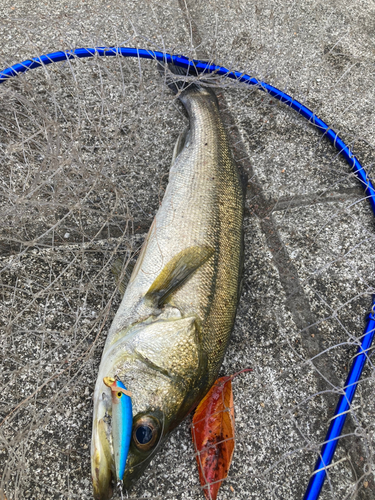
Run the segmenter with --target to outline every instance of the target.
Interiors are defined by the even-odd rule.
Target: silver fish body
[[[114,466],[111,427],[111,393],[102,381],[104,377],[118,377],[132,393],[133,413],[133,435],[123,483],[127,488],[143,471],[159,446],[172,430],[198,403],[216,379],[232,330],[238,301],[242,266],[243,192],[237,169],[232,157],[215,95],[211,90],[193,85],[178,95],[189,115],[189,131],[181,136],[176,146],[168,184],[162,203],[150,228],[121,303],[110,329],[103,353],[94,395],[94,413],[92,441],[92,471],[95,499],[110,498]],[[150,447],[141,443],[143,429],[148,429],[154,438]]]

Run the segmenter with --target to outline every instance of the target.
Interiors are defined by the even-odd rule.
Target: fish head
[[[128,331],[116,336],[117,340],[109,346],[103,354],[94,400],[94,417],[92,447],[92,467],[95,498],[102,500],[110,498],[111,476],[116,479],[116,470],[114,460],[114,437],[113,432],[115,415],[112,410],[110,390],[101,381],[106,377],[116,378],[124,382],[132,395],[132,410],[133,418],[130,445],[123,480],[124,488],[129,489],[136,479],[140,477],[157,451],[170,433],[197,404],[207,389],[207,357],[202,347],[199,320],[194,316],[172,318],[169,314],[134,325]]]

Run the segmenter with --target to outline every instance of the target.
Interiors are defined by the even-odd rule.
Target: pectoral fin
[[[189,277],[213,255],[214,249],[210,247],[193,246],[183,250],[180,252],[166,264],[147,292],[145,298],[155,301],[159,307],[163,304],[174,291],[190,278]]]

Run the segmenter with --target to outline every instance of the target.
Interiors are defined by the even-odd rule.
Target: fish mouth
[[[91,443],[91,467],[93,487],[93,491],[95,500],[107,500],[111,498],[113,493],[112,482],[112,477],[114,470],[113,450],[111,428],[107,414],[105,413],[104,417],[96,421],[93,427],[93,431]]]
[[[96,465],[92,472],[93,486],[93,495],[95,500],[110,500],[116,488],[117,488],[122,484],[117,482],[115,472],[109,466],[105,459],[100,459],[99,453],[97,453]],[[150,461],[146,458],[143,462],[137,464],[137,457],[129,453],[126,467],[122,482],[123,491],[130,491],[147,467]]]
[[[95,500],[108,500],[112,497],[113,491],[112,471],[109,464],[105,458],[106,457],[101,456],[101,453],[97,448],[94,453],[92,467],[93,496]]]
[[[130,448],[128,452],[125,469],[122,481],[118,480],[118,474],[116,473],[115,456],[116,448],[114,439],[118,439],[118,435],[113,436],[113,410],[109,406],[111,401],[100,386],[96,394],[102,394],[97,399],[97,405],[94,411],[94,421],[91,445],[91,464],[93,487],[93,491],[95,500],[109,500],[115,491],[122,487],[125,490],[129,491],[148,466],[152,458],[157,451],[161,443],[164,439],[163,431],[166,424],[164,413],[157,408],[151,408],[139,413],[133,417],[132,423],[139,421],[146,417],[153,420],[158,433],[158,437],[156,443],[149,450],[138,449],[140,443],[134,440],[130,442]],[[165,379],[165,376],[157,372],[159,376]]]

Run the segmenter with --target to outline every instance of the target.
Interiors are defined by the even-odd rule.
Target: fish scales
[[[111,412],[107,389],[102,382],[104,377],[119,377],[133,394],[133,436],[123,482],[127,488],[141,474],[157,447],[200,400],[216,379],[232,330],[237,306],[242,268],[242,251],[243,193],[237,168],[232,158],[228,140],[220,114],[216,97],[212,90],[193,85],[180,93],[179,97],[189,115],[189,131],[184,133],[176,146],[168,184],[160,207],[150,228],[121,303],[109,332],[103,353],[94,398],[94,418],[92,448],[92,464],[95,498],[109,498],[111,476],[114,472],[113,453],[109,424]],[[146,414],[159,422],[158,441],[148,453],[136,448],[139,444],[134,436],[138,419]]]
[[[168,185],[160,208],[153,223],[142,253],[134,270],[123,301],[113,324],[108,340],[111,344],[111,336],[131,322],[145,315],[143,309],[136,311],[137,305],[169,260],[183,249],[195,246],[207,246],[217,249],[212,263],[199,270],[173,297],[174,304],[186,315],[190,312],[197,313],[202,321],[202,340],[209,355],[210,378],[207,384],[212,385],[229,339],[233,323],[237,302],[241,249],[243,209],[242,192],[237,170],[232,159],[227,138],[214,96],[206,90],[182,97],[190,117],[190,138],[188,147],[183,150],[170,170]]]

